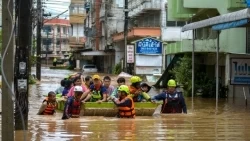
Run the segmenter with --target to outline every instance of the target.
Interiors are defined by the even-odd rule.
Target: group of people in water
[[[176,82],[172,79],[168,81],[167,88],[166,90],[156,96],[150,97],[148,93],[152,88],[146,83],[142,83],[142,79],[138,76],[133,76],[129,79],[131,84],[129,86],[125,85],[126,81],[124,77],[119,77],[117,80],[117,87],[111,86],[111,79],[108,75],[101,79],[100,75],[86,76],[85,79],[81,73],[77,73],[66,78],[61,81],[61,87],[54,91],[49,92],[47,97],[43,101],[38,113],[40,115],[53,115],[57,106],[56,98],[56,94],[59,94],[67,100],[64,109],[62,119],[77,118],[80,116],[81,107],[81,103],[90,102],[95,102],[99,103],[111,101],[118,107],[118,112],[117,117],[122,118],[135,118],[135,111],[134,102],[154,102],[162,100],[163,102],[161,110],[161,113],[187,113],[187,109],[186,107],[185,100],[182,93],[176,90]]]

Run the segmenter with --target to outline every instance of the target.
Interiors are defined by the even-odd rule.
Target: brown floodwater
[[[107,140],[105,141],[117,140],[121,141],[125,140],[136,141],[143,141],[147,140],[151,141],[156,140],[188,140],[186,141],[195,140],[238,140],[236,141],[245,140],[250,140],[250,108],[245,106],[245,102],[244,99],[219,99],[218,107],[216,107],[215,99],[194,98],[194,103],[192,104],[191,98],[186,98],[186,101],[188,109],[188,114],[172,114],[165,115],[155,114],[154,116],[144,117],[137,117],[134,119],[118,119],[114,117],[84,117],[66,120],[61,120],[62,113],[58,112],[53,116],[45,116],[35,115],[43,99],[43,95],[57,88],[61,79],[70,72],[65,70],[51,70],[42,68],[42,80],[40,84],[30,86],[30,95],[29,99],[30,103],[30,107],[28,129],[26,139],[29,141],[58,141],[82,141],[80,140],[89,141],[98,141]],[[23,140],[23,131],[16,131],[16,140],[19,141]],[[117,78],[111,77],[115,80]]]

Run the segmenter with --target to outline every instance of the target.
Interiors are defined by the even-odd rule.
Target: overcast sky
[[[49,13],[49,11],[52,15],[52,17],[53,17],[69,9],[70,0],[44,0],[45,3],[44,6],[45,13]],[[69,16],[69,11],[60,16],[60,18],[68,18]]]

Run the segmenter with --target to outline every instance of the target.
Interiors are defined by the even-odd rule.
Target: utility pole
[[[14,141],[14,127],[13,102],[12,97],[13,95],[12,90],[13,86],[14,66],[14,52],[13,31],[13,24],[14,24],[12,20],[13,18],[13,4],[14,4],[13,0],[3,0],[2,3],[2,48],[2,54],[3,58],[2,59],[1,66],[5,66],[1,68],[2,72],[3,79],[2,86],[2,136],[2,140],[5,141]],[[8,7],[10,12],[9,14],[8,9]]]
[[[48,68],[48,55],[49,43],[49,39],[48,41],[49,32],[47,28],[46,32],[47,34],[46,44],[47,42],[46,49],[46,62]]]
[[[14,83],[15,87],[16,97],[15,104],[16,102],[15,111],[15,130],[27,130],[28,122],[28,110],[29,112],[28,105],[28,86],[29,74],[28,70],[29,66],[29,50],[31,37],[30,33],[32,22],[31,16],[32,14],[32,5],[33,1],[27,0],[23,0],[20,2],[18,2],[18,6],[19,10],[18,15],[18,41],[16,46],[15,63],[15,76]]]
[[[124,72],[125,72],[129,71],[127,69],[127,41],[128,27],[128,11],[129,13],[128,6],[128,0],[125,0],[125,4],[124,9],[125,16],[124,29],[124,41],[125,53],[124,68]]]
[[[41,10],[42,12],[41,7],[42,7],[41,4],[41,0],[37,0],[37,42],[36,40],[37,46],[37,56],[36,61],[37,59],[36,68],[36,76],[38,80],[41,80],[41,36],[42,20],[42,14]]]

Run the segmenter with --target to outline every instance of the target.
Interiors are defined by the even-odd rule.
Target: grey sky
[[[44,6],[45,13],[49,13],[49,11],[52,15],[52,17],[57,15],[69,9],[70,0],[44,0],[45,3]],[[69,17],[69,12],[67,12],[65,13],[59,17],[62,18]]]

